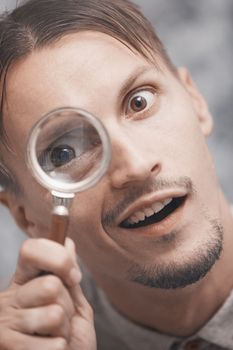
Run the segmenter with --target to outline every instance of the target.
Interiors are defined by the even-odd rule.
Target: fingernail
[[[82,278],[81,272],[76,268],[72,268],[69,275],[69,279],[72,286],[74,286],[80,283]]]

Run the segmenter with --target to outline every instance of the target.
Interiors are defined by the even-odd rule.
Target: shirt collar
[[[208,342],[218,345],[218,346],[226,348],[230,350],[233,350],[233,290],[226,300],[223,305],[219,310],[213,317],[197,334],[200,337]]]
[[[198,333],[201,338],[207,341],[215,344],[219,346],[224,347],[230,350],[233,350],[233,290],[227,298],[222,306],[213,317]],[[231,206],[232,213],[233,215],[233,206]]]

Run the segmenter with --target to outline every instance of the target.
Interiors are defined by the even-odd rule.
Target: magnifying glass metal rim
[[[34,176],[39,183],[51,191],[63,195],[67,194],[67,195],[75,193],[80,192],[95,185],[103,176],[106,172],[110,162],[111,158],[111,144],[109,136],[104,125],[95,117],[90,113],[83,109],[74,107],[60,107],[52,110],[44,115],[34,126],[31,131],[29,135],[27,146],[27,161],[30,168]],[[64,112],[70,112],[77,113],[77,115],[83,115],[90,124],[93,125],[98,132],[102,142],[103,150],[103,156],[100,165],[96,171],[87,178],[83,180],[73,183],[68,183],[62,182],[62,185],[59,185],[61,181],[54,179],[49,176],[42,170],[41,166],[38,161],[36,151],[36,146],[39,135],[43,126],[48,120],[49,117],[59,118],[55,114]]]

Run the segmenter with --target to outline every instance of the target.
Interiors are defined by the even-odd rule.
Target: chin
[[[127,278],[132,282],[142,285],[149,288],[156,288],[168,290],[173,289],[184,288],[200,281],[211,271],[212,267],[216,264],[220,257],[223,249],[223,229],[217,220],[211,222],[211,231],[208,237],[208,241],[200,243],[191,251],[187,249],[186,254],[182,251],[182,255],[177,251],[177,261],[174,257],[176,252],[173,253],[173,258],[169,261],[164,262],[164,260],[153,264],[145,264],[145,265],[133,262],[128,270]],[[178,259],[179,254],[183,257]]]

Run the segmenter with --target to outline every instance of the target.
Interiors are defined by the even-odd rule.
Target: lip
[[[181,223],[185,208],[189,197],[187,193],[186,195],[184,195],[185,199],[181,206],[176,209],[176,210],[161,221],[150,225],[132,229],[121,228],[125,234],[130,235],[134,234],[134,235],[147,237],[150,236],[162,237],[168,235]]]
[[[155,194],[150,194],[142,198],[141,198],[128,207],[119,217],[117,223],[118,226],[124,221],[127,219],[136,212],[151,206],[156,202],[161,202],[167,199],[171,198],[175,198],[187,196],[187,192],[183,190],[179,189],[180,190],[176,189],[172,190],[171,189],[167,190],[162,190],[164,191],[153,193]],[[159,223],[155,224],[159,226]],[[164,219],[163,221],[167,220],[168,219]],[[178,207],[177,212],[179,209]],[[169,215],[172,216],[173,214]],[[176,210],[174,213],[175,214]]]
[[[133,234],[137,236],[149,237],[153,236],[158,238],[158,239],[162,237],[169,236],[175,228],[177,228],[180,224],[181,223],[185,208],[188,201],[188,195],[186,195],[184,201],[180,207],[179,207],[172,213],[163,220],[157,223],[152,224],[147,226],[138,228],[134,228],[133,230],[122,228],[124,234],[131,235]]]

